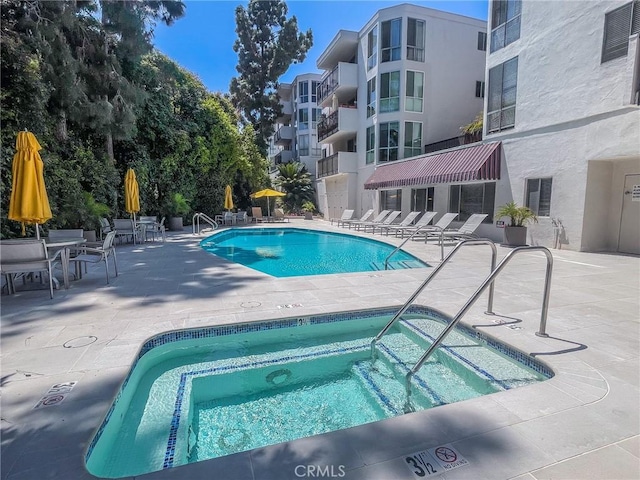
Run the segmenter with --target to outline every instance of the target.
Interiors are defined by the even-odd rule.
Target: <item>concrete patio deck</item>
[[[344,430],[267,447],[136,477],[148,479],[218,479],[247,480],[318,478],[295,469],[297,465],[333,466],[334,478],[379,480],[416,479],[404,459],[408,454],[450,443],[469,464],[431,477],[442,479],[640,479],[640,257],[553,250],[554,268],[546,339],[537,336],[545,268],[544,256],[538,252],[519,255],[497,280],[493,316],[484,315],[485,293],[462,321],[546,362],[557,374],[545,382]],[[23,290],[12,296],[2,295],[1,338],[2,408],[1,479],[95,479],[84,467],[84,453],[145,338],[169,330],[402,304],[427,276],[424,269],[286,278],[274,278],[208,254],[197,245],[202,238],[186,232],[168,234],[168,242],[117,246],[120,275],[106,286],[103,265],[93,266],[81,281],[72,281],[70,290],[57,290],[52,301],[46,290]],[[488,273],[490,253],[487,246],[467,246],[416,301],[454,315]],[[38,401],[54,383],[78,382],[60,405],[33,409]],[[433,265],[439,258],[439,247],[421,242],[408,242],[406,250]],[[260,225],[301,227],[346,232],[323,221],[292,220],[290,224]],[[400,240],[375,234],[376,238],[398,245]],[[510,250],[499,247],[499,260]]]

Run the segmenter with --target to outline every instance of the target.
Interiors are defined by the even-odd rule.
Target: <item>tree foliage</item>
[[[43,148],[41,153],[45,166],[45,181],[54,218],[45,225],[51,228],[76,227],[93,228],[98,217],[107,213],[113,217],[124,216],[123,181],[126,168],[133,167],[139,181],[142,214],[167,215],[173,212],[176,193],[192,208],[212,215],[222,210],[225,184],[233,184],[237,196],[246,194],[267,184],[264,156],[260,154],[251,127],[240,128],[241,121],[229,99],[209,92],[195,76],[152,48],[153,27],[157,21],[171,23],[185,12],[182,1],[46,0],[3,0],[0,6],[1,35],[0,40],[2,90],[0,94],[0,118],[2,122],[0,186],[3,216],[2,237],[14,236],[20,233],[20,224],[6,220],[11,182],[11,166],[17,132],[27,128],[35,134]]]
[[[239,5],[236,9],[236,32],[238,36],[233,48],[238,55],[238,65],[236,66],[239,76],[233,78],[230,87],[233,103],[242,112],[245,121],[251,124],[256,132],[257,140],[263,152],[266,152],[267,140],[272,133],[275,120],[280,111],[279,101],[277,95],[277,81],[284,74],[292,63],[298,63],[304,61],[307,51],[311,48],[313,41],[311,29],[304,33],[299,32],[296,16],[287,19],[288,7],[284,0],[263,1],[259,0],[250,0],[246,8]]]
[[[287,212],[298,212],[302,210],[302,207],[305,202],[312,202],[314,198],[314,191],[310,174],[308,172],[305,165],[299,162],[283,163],[278,166],[278,173],[274,183],[287,195],[280,199],[284,206]]]

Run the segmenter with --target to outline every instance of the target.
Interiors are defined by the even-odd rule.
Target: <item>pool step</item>
[[[388,264],[388,270],[395,270],[417,268],[424,268],[424,264],[420,262],[413,260],[402,260],[404,261],[390,262]],[[373,269],[379,271],[384,271],[385,267],[384,262],[371,262],[370,264]]]

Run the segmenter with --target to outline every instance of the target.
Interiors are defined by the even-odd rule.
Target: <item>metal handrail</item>
[[[435,349],[439,347],[443,340],[459,321],[464,316],[479,297],[490,284],[493,289],[493,283],[495,279],[502,271],[512,258],[518,253],[536,250],[542,251],[547,256],[547,265],[539,331],[535,333],[537,336],[548,337],[545,331],[546,327],[549,299],[551,275],[552,275],[553,259],[551,252],[546,247],[538,246],[524,246],[522,247],[517,247],[506,256],[492,271],[477,290],[469,299],[463,307],[406,375],[405,380],[406,400],[405,407],[405,411],[410,410],[411,379],[426,361]]]
[[[385,270],[389,269],[388,268],[388,263],[390,258],[396,253],[410,240],[417,234],[423,230],[432,230],[435,228],[441,228],[439,227],[435,227],[432,225],[425,225],[419,228],[415,231],[397,247],[386,257],[384,262]],[[442,241],[440,242],[441,248],[441,262],[444,258],[444,246]],[[442,238],[442,231],[441,236]]]
[[[200,233],[200,220],[201,218],[212,226],[214,230],[218,228],[218,223],[205,214],[197,211],[194,215],[192,219],[192,233],[195,235]]]
[[[390,321],[378,334],[371,342],[371,354],[372,362],[376,357],[375,345],[411,305],[417,297],[431,281],[458,251],[462,246],[469,245],[488,245],[492,248],[491,273],[495,269],[497,254],[497,249],[493,241],[489,239],[467,239],[459,242],[454,248],[432,272],[426,280],[422,283]],[[489,294],[488,304],[486,313],[492,314],[494,289],[492,282]]]

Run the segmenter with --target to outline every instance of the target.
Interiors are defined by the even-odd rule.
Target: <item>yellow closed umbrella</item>
[[[43,223],[52,218],[52,214],[49,203],[44,180],[43,165],[39,152],[42,148],[34,135],[30,132],[18,132],[16,144],[16,153],[13,158],[12,173],[12,190],[10,199],[8,219],[22,222],[22,234],[25,234],[24,223],[33,223],[36,227],[36,235],[39,239],[39,230],[38,225]]]
[[[135,221],[135,213],[140,211],[139,192],[139,188],[135,173],[133,169],[129,168],[127,172],[126,172],[124,184],[125,184],[125,210],[133,215],[134,223]]]
[[[230,185],[227,185],[225,189],[225,191],[224,208],[228,210],[229,211],[234,208],[234,206],[232,196],[232,189]]]
[[[260,191],[259,191],[251,195],[252,198],[258,198],[267,197],[268,215],[270,218],[270,210],[269,197],[279,197],[286,196],[286,193],[285,193],[271,189],[265,189]]]

